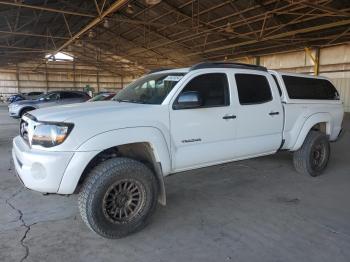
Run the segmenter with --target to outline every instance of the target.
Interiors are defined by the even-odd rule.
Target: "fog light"
[[[31,173],[34,179],[41,180],[45,179],[46,176],[46,172],[44,167],[39,163],[34,163],[31,168]]]

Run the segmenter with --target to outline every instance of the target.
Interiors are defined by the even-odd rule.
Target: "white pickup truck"
[[[82,218],[93,231],[107,238],[123,237],[144,227],[154,211],[158,200],[163,205],[166,201],[163,177],[174,173],[244,159],[273,154],[280,150],[294,151],[294,166],[299,173],[317,176],[325,169],[330,155],[329,141],[335,141],[341,132],[343,115],[343,109],[338,93],[330,81],[325,78],[269,71],[265,67],[231,63],[202,63],[189,68],[161,71],[146,75],[127,86],[112,101],[78,104],[35,110],[23,116],[20,125],[20,135],[14,138],[12,154],[16,170],[21,180],[27,188],[44,193],[69,194],[79,192],[79,207]]]

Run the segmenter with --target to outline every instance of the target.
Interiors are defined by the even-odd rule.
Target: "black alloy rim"
[[[125,179],[117,182],[110,186],[106,192],[103,199],[103,212],[106,218],[110,221],[114,223],[127,223],[133,220],[137,215],[141,209],[144,204],[144,200],[145,192],[143,187],[138,181],[131,179]]]

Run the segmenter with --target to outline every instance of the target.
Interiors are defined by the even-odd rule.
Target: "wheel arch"
[[[161,162],[157,161],[153,152],[152,145],[148,142],[135,142],[137,143],[124,144],[112,147],[104,150],[95,155],[86,166],[82,174],[79,179],[78,184],[75,191],[78,191],[80,186],[83,182],[91,170],[95,167],[100,163],[108,159],[116,157],[125,157],[133,159],[141,162],[147,166],[152,170],[155,175],[159,189],[159,193],[158,200],[162,205],[166,205],[166,194],[163,175]]]
[[[303,144],[306,137],[311,130],[315,130],[320,131],[330,136],[332,131],[332,119],[330,114],[328,113],[318,113],[310,116],[306,119],[301,129],[294,145],[291,150],[291,151],[295,151],[299,149],[302,145]]]
[[[70,194],[77,191],[80,185],[84,180],[89,171],[99,163],[107,159],[120,156],[134,159],[144,163],[154,172],[159,186],[159,195],[158,199],[161,204],[166,205],[166,199],[164,181],[163,177],[170,173],[171,161],[168,145],[162,133],[159,129],[150,127],[141,127],[139,128],[127,128],[109,131],[95,136],[91,138],[80,145],[77,151],[72,158],[63,176],[58,193],[63,194]]]
[[[32,106],[25,106],[19,110],[19,116],[21,117],[23,113],[23,111],[27,110],[30,111],[37,109],[36,108]]]

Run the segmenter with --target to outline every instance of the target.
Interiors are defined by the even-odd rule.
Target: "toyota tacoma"
[[[110,101],[66,105],[35,110],[25,114],[20,121],[20,135],[14,138],[12,154],[17,173],[24,186],[35,191],[67,195],[78,193],[79,210],[83,220],[91,230],[106,238],[120,238],[139,230],[147,224],[158,203],[166,204],[164,177],[170,174],[250,158],[273,154],[281,150],[293,151],[293,162],[297,172],[312,176],[318,176],[325,170],[330,156],[330,142],[335,141],[341,132],[343,115],[343,108],[337,90],[327,78],[271,71],[264,67],[233,63],[215,62],[197,64],[192,67],[154,72],[144,76],[127,86]]]

